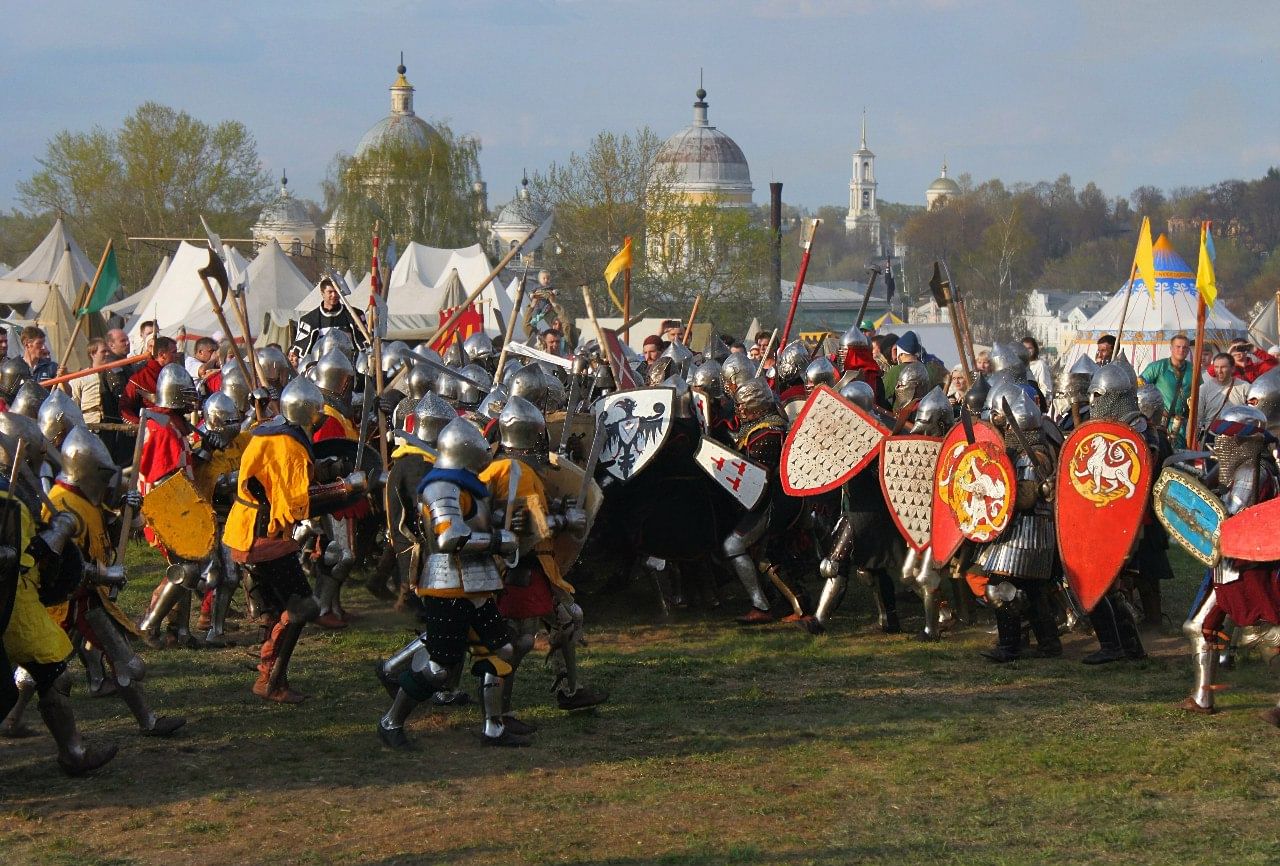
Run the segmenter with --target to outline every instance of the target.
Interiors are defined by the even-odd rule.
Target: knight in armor
[[[44,510],[45,519],[52,522],[57,513],[74,515],[76,529],[68,543],[76,544],[84,563],[84,577],[65,598],[49,608],[55,622],[60,622],[73,643],[87,643],[101,651],[110,670],[114,691],[130,710],[144,735],[166,737],[186,724],[182,717],[156,715],[145,698],[142,683],[148,668],[134,651],[129,638],[140,635],[128,617],[112,600],[109,588],[124,583],[124,567],[113,565],[116,552],[111,543],[104,511],[106,497],[116,493],[121,474],[103,443],[85,427],[76,426],[65,435],[61,452],[62,469],[47,497],[57,511]]]
[[[1013,464],[1016,489],[1013,516],[1003,534],[982,548],[970,572],[970,583],[994,607],[997,626],[997,645],[983,655],[1001,664],[1022,658],[1022,621],[1028,620],[1042,657],[1058,657],[1063,653],[1057,625],[1050,608],[1047,587],[1055,575],[1056,547],[1052,501],[1056,454],[1043,435],[1040,410],[1017,380],[1006,380],[991,386],[986,413],[990,421],[1005,437],[1005,447]],[[1013,429],[1015,423],[1029,449],[1024,452]],[[1008,406],[1013,418],[1006,417],[1004,406]]]
[[[1095,606],[1089,618],[1101,648],[1082,659],[1083,663],[1093,665],[1125,660],[1139,660],[1147,657],[1138,632],[1136,618],[1124,591],[1125,583],[1139,583],[1139,574],[1134,571],[1141,560],[1135,552],[1111,589]],[[1090,402],[1089,419],[1116,421],[1129,425],[1145,439],[1153,459],[1158,459],[1158,443],[1138,405],[1136,383],[1121,365],[1110,364],[1097,368],[1089,387]],[[1158,612],[1159,583],[1154,581],[1155,608]]]
[[[797,339],[779,350],[773,370],[774,374],[772,385],[785,418],[793,422],[807,398],[804,381],[804,373],[810,362],[810,353],[803,341]]]
[[[252,693],[267,700],[286,703],[300,703],[305,697],[290,687],[287,666],[304,626],[320,613],[299,560],[300,545],[294,534],[301,522],[366,496],[370,481],[358,471],[337,483],[313,486],[314,464],[310,437],[324,420],[324,395],[311,380],[299,376],[282,389],[280,417],[256,427],[242,455],[237,480],[236,499],[226,520],[222,541],[230,548],[233,561],[245,567],[251,575],[259,607],[268,617],[267,635],[260,648],[257,680]]]
[[[1227,617],[1245,632],[1240,643],[1247,644],[1266,638],[1274,645],[1280,631],[1280,587],[1274,563],[1256,563],[1225,557],[1210,571],[1182,628],[1192,645],[1196,684],[1190,696],[1179,705],[1185,711],[1203,714],[1216,713],[1214,690],[1220,651],[1225,650],[1230,640],[1225,630]],[[1205,482],[1220,498],[1228,516],[1275,497],[1280,490],[1280,472],[1267,446],[1266,416],[1255,405],[1230,406],[1208,427],[1213,439],[1210,449],[1212,457],[1203,476]],[[1280,705],[1262,712],[1262,719],[1280,728]]]
[[[908,546],[902,568],[902,581],[920,596],[924,613],[924,626],[916,637],[920,640],[938,640],[943,624],[950,615],[941,597],[942,573],[932,562],[932,548],[925,548],[922,552]],[[954,422],[954,413],[950,401],[940,386],[935,386],[920,401],[913,415],[910,435],[938,438],[946,437]]]
[[[221,541],[222,529],[235,497],[235,474],[239,468],[241,458],[252,434],[243,427],[245,420],[243,412],[233,399],[221,390],[209,396],[203,403],[203,420],[197,429],[200,459],[195,460],[194,487],[201,498],[212,504],[216,520],[215,543],[210,557],[204,568],[202,582],[205,588],[197,628],[205,633],[205,644],[217,647],[226,643],[226,619],[232,600],[241,584],[241,570],[231,557],[230,549]]]
[[[70,776],[81,776],[108,763],[116,755],[116,746],[87,746],[82,740],[70,701],[71,678],[66,665],[73,648],[68,636],[49,615],[40,596],[46,579],[59,580],[65,577],[63,548],[74,549],[75,517],[62,511],[47,524],[38,522],[37,494],[31,485],[43,456],[43,442],[28,444],[25,460],[30,474],[11,490],[8,477],[0,477],[0,590],[0,623],[3,627],[4,678],[10,677],[10,664],[20,665],[29,675],[39,700],[38,712],[56,742],[59,766]],[[8,434],[0,434],[0,457],[6,466],[14,467],[18,441]],[[5,689],[0,709],[7,713],[17,694],[13,689]],[[71,560],[72,579],[81,579],[79,559]]]
[[[1251,384],[1245,401],[1260,410],[1266,419],[1267,431],[1276,442],[1269,442],[1274,457],[1276,453],[1276,443],[1280,441],[1280,367],[1262,374]]]
[[[410,746],[403,727],[412,711],[446,683],[450,667],[462,663],[469,642],[484,647],[485,653],[474,655],[473,674],[479,678],[484,719],[482,743],[497,746],[527,746],[528,737],[510,732],[503,723],[503,678],[510,673],[514,649],[506,623],[494,598],[503,585],[493,557],[511,557],[519,552],[515,534],[496,525],[489,490],[477,475],[490,463],[489,444],[473,423],[457,418],[442,428],[437,440],[438,458],[420,484],[419,505],[426,548],[416,586],[426,615],[427,628],[418,641],[396,654],[410,659],[399,677],[399,688],[391,706],[376,727],[380,741],[393,748]],[[394,670],[402,666],[395,656],[388,663]]]
[[[23,383],[31,379],[31,370],[26,361],[19,357],[9,357],[0,361],[0,411],[8,411],[18,392]]]
[[[180,364],[167,364],[157,376],[154,405],[148,407],[145,428],[138,432],[145,437],[139,461],[137,490],[125,495],[136,510],[152,489],[177,472],[194,479],[194,460],[191,443],[195,431],[186,416],[198,407],[199,401],[194,380]],[[149,543],[161,552],[169,566],[164,579],[153,594],[149,608],[139,625],[147,643],[153,647],[172,646],[191,643],[190,624],[191,597],[199,582],[200,564],[181,560],[165,549],[158,536],[148,526],[143,533]],[[160,634],[166,618],[170,617],[168,634],[162,639]]]
[[[1073,430],[1089,418],[1090,388],[1094,375],[1100,368],[1088,355],[1081,355],[1072,365],[1061,374],[1059,383],[1060,409],[1054,420],[1063,432]]]
[[[513,733],[532,733],[534,727],[511,716],[511,696],[516,673],[523,658],[531,651],[538,631],[549,633],[557,703],[564,711],[593,707],[607,700],[607,693],[579,683],[576,651],[583,638],[583,611],[574,598],[575,589],[562,575],[553,542],[561,533],[570,533],[581,539],[587,528],[587,514],[572,497],[551,501],[544,483],[544,473],[561,471],[551,466],[545,420],[535,406],[520,396],[512,396],[500,414],[501,452],[479,475],[488,486],[494,503],[506,499],[514,488],[514,501],[506,507],[522,509],[522,528],[533,544],[518,563],[504,570],[504,587],[497,604],[515,638],[511,674],[503,679],[503,721]]]
[[[417,491],[419,483],[435,462],[438,434],[448,422],[457,417],[455,411],[433,392],[427,390],[411,412],[402,419],[402,427],[408,435],[401,438],[392,454],[386,490],[386,505],[389,521],[391,546],[395,556],[397,594],[403,598],[411,591],[415,581],[414,553],[418,546]]]
[[[477,331],[466,338],[463,342],[463,347],[470,359],[471,363],[484,369],[487,374],[491,377],[495,375],[499,353],[494,344],[493,340],[482,331]]]
[[[841,373],[840,384],[856,379],[866,382],[872,389],[876,405],[887,405],[882,383],[882,370],[875,361],[870,342],[856,321],[841,337],[841,352],[835,360]]]
[[[737,622],[749,625],[773,622],[776,618],[761,583],[761,570],[753,553],[769,541],[770,530],[775,534],[785,531],[799,516],[800,500],[787,496],[782,489],[779,474],[782,447],[788,424],[767,381],[760,377],[750,380],[737,389],[734,398],[738,427],[735,448],[745,456],[765,468],[768,473],[767,491],[755,508],[744,513],[722,543],[722,551],[729,565],[746,590],[752,606]],[[782,620],[807,625],[806,615],[796,591],[783,577],[776,564],[761,562],[772,582],[792,609]]]
[[[733,409],[733,402],[726,392],[721,364],[713,360],[706,360],[694,370],[690,384],[693,391],[699,394],[706,407],[707,435],[726,445],[732,445],[736,428],[736,421]]]

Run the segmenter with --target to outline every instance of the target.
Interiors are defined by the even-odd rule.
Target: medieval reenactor
[[[364,342],[363,333],[352,318],[352,314],[348,306],[342,302],[340,290],[327,275],[320,281],[321,303],[316,308],[305,314],[299,319],[296,338],[293,345],[299,349],[303,357],[309,355],[319,340],[328,334],[335,331],[346,333],[352,344],[362,346]]]

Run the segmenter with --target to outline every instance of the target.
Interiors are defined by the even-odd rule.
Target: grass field
[[[91,738],[118,740],[121,755],[94,778],[70,781],[57,771],[49,737],[0,742],[0,863],[132,864],[315,863],[773,863],[928,862],[1277,863],[1280,855],[1276,821],[1280,736],[1255,716],[1274,700],[1275,682],[1256,655],[1228,674],[1217,717],[1186,717],[1173,708],[1191,684],[1186,646],[1173,624],[1149,644],[1150,660],[1090,670],[1077,660],[1096,646],[1087,636],[1067,640],[1067,658],[993,666],[976,655],[993,640],[982,625],[930,645],[878,633],[865,591],[852,590],[829,634],[816,640],[787,625],[742,631],[723,613],[680,613],[663,623],[648,585],[604,598],[585,597],[591,645],[583,654],[586,678],[611,690],[613,700],[594,714],[565,715],[548,698],[549,675],[531,655],[517,687],[519,714],[542,727],[530,749],[487,750],[478,743],[479,712],[474,706],[415,714],[409,728],[418,748],[407,755],[382,749],[373,730],[388,701],[370,673],[371,662],[409,637],[409,622],[354,587],[347,592],[361,621],[344,633],[307,633],[290,677],[311,699],[297,707],[267,704],[250,695],[253,659],[249,649],[149,651],[149,692],[158,711],[186,714],[189,726],[169,742],[140,738],[117,699],[89,700],[79,684],[73,700]],[[1187,565],[1166,589],[1167,608],[1178,621],[1194,588]],[[155,579],[138,567],[125,601],[136,611]],[[906,629],[918,627],[918,606],[908,601]]]

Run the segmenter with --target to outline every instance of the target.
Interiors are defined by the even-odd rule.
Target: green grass
[[[992,666],[976,655],[992,641],[984,625],[960,631],[931,646],[876,631],[865,591],[853,588],[829,634],[815,640],[788,626],[742,631],[723,613],[682,613],[662,622],[647,584],[608,597],[585,595],[591,645],[582,655],[586,677],[614,694],[595,714],[564,715],[548,700],[549,675],[531,655],[516,689],[519,715],[542,726],[532,749],[482,750],[475,707],[416,713],[409,728],[418,749],[405,755],[381,749],[372,730],[388,701],[370,673],[371,662],[408,638],[410,623],[352,586],[346,593],[362,619],[345,633],[307,633],[290,677],[311,699],[298,708],[265,704],[249,694],[254,656],[247,647],[213,651],[148,651],[148,690],[158,711],[187,714],[189,727],[169,742],[138,738],[119,701],[73,696],[89,737],[119,741],[121,756],[95,778],[69,781],[56,771],[49,737],[0,742],[0,856],[4,863],[559,863],[1018,863],[1063,861],[1114,863],[1277,862],[1277,733],[1255,717],[1274,700],[1276,683],[1258,656],[1225,675],[1219,716],[1187,718],[1173,707],[1191,685],[1186,645],[1171,624],[1147,661],[1091,670],[1077,660],[1095,646],[1086,636],[1067,640],[1067,658]],[[147,551],[132,551],[135,577],[123,600],[130,611],[139,611],[158,574]],[[1193,568],[1183,560],[1179,579],[1165,586],[1166,610],[1178,621],[1194,588]],[[907,630],[918,626],[916,604],[906,601]]]

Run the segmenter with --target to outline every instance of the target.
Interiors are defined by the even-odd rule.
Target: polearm
[[[144,408],[139,413],[139,421],[131,464],[132,470],[131,478],[134,491],[138,489],[141,456],[146,436],[148,413],[148,409]],[[123,564],[127,542],[129,537],[133,515],[133,508],[126,503],[121,510],[121,524],[116,546],[116,553],[115,564]]]
[[[58,368],[60,374],[65,372],[65,366],[71,355],[76,340],[82,330],[87,312],[81,313],[87,306],[100,278],[108,256],[112,249],[113,239],[109,238],[101,257],[92,281],[86,284],[82,290],[78,303],[74,311],[77,315],[77,319]]]
[[[691,338],[693,326],[702,300],[702,295],[698,294],[695,299],[687,321],[684,328],[684,335],[681,343],[687,346]]]
[[[208,248],[210,256],[210,264],[204,268],[197,269],[197,274],[204,288],[212,309],[225,334],[229,337],[231,344],[231,353],[247,382],[254,382],[254,377],[250,367],[246,363],[235,343],[234,332],[231,328],[227,319],[222,305],[209,282],[209,274],[213,271],[212,267],[215,261],[229,281],[225,265],[211,244]]]
[[[951,299],[954,312],[958,317],[961,332],[964,338],[964,345],[968,353],[969,370],[977,370],[977,362],[972,331],[967,314],[967,303],[950,273],[948,264],[944,259],[941,264],[946,276]]]
[[[881,272],[878,266],[873,265],[869,270],[871,274],[869,281],[855,319],[854,325],[860,328],[868,307],[877,278],[880,276]]]
[[[935,259],[934,272],[929,284],[934,301],[940,308],[950,309],[948,317],[961,364],[966,380],[972,382],[972,368],[969,353],[966,349],[961,318],[953,302],[952,287],[949,279],[942,279],[942,264]]]
[[[137,355],[109,362],[101,365],[85,368],[81,370],[57,376],[41,383],[45,387],[57,386],[83,377],[140,362],[144,362],[150,358],[150,354],[145,352]]]
[[[597,319],[588,286],[583,284],[581,288],[587,313],[597,333],[598,343],[608,365],[611,373],[616,369],[610,348],[604,335],[604,331],[601,327]],[[620,388],[621,382],[616,383]]]
[[[779,341],[779,345],[785,346],[791,330],[797,310],[800,296],[811,255],[814,238],[822,220],[815,218],[812,222],[810,233],[804,244],[804,249],[791,299],[788,314]]]
[[[509,347],[513,338],[515,327],[523,301],[526,290],[527,278],[527,268],[518,285],[511,316],[505,331],[503,345],[499,355],[496,371],[496,376],[500,382],[505,362],[509,352]]]
[[[245,347],[250,360],[250,365],[256,379],[256,386],[265,387],[266,383],[257,354],[248,318],[244,286],[243,283],[239,289],[233,289],[231,293],[232,307],[242,331]]]
[[[425,342],[429,345],[433,342],[442,334],[448,331],[479,296],[482,292],[521,251],[526,244],[548,223],[544,222],[543,226],[539,226],[529,232],[513,246],[498,264],[478,287],[471,292],[454,310],[451,314],[430,336]]]

